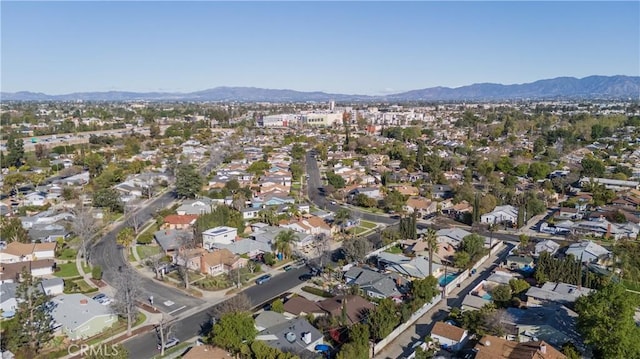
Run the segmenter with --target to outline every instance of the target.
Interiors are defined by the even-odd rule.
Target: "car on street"
[[[164,347],[165,350],[169,348],[173,347],[179,344],[180,342],[180,340],[174,337],[169,339],[165,342]],[[160,342],[157,347],[158,351],[162,349],[162,345]]]
[[[284,265],[283,269],[285,272],[294,269],[293,267],[294,266],[290,264],[285,266]]]
[[[301,275],[297,278],[301,281],[307,281],[313,278],[313,275],[310,273],[306,273]]]
[[[256,279],[255,283],[258,285],[262,284],[270,280],[272,276],[269,274],[267,274],[262,276],[257,279]]]

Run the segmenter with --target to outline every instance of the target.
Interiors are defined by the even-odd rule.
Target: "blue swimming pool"
[[[483,294],[482,297],[483,299],[491,301],[492,299],[492,298],[491,294],[487,293]]]
[[[445,286],[455,279],[455,277],[458,275],[454,274],[448,274],[445,276],[443,276],[439,278],[439,285],[441,286]]]

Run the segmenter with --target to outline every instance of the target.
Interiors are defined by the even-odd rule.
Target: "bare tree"
[[[161,319],[156,326],[156,332],[158,336],[160,343],[160,351],[161,349],[160,357],[163,357],[165,353],[165,346],[169,339],[171,338],[173,330],[173,326],[165,316],[164,313]]]
[[[164,264],[166,264],[165,260],[165,256],[163,253],[159,253],[149,257],[146,262],[146,264],[154,270],[155,276],[156,279],[163,278],[163,273],[161,273],[161,269]]]
[[[220,303],[214,307],[211,314],[213,318],[219,319],[223,315],[227,313],[249,311],[252,307],[251,301],[247,295],[243,293],[240,293]]]
[[[85,210],[85,206],[81,206],[80,208],[74,211],[74,217],[71,223],[71,231],[76,234],[80,240],[82,255],[85,266],[87,265],[90,255],[90,247],[93,240],[99,229],[99,224],[98,222],[89,211]]]
[[[115,278],[113,285],[116,291],[115,296],[115,302],[113,305],[114,310],[120,315],[126,318],[127,322],[127,336],[131,336],[131,330],[132,324],[135,320],[137,311],[136,301],[141,294],[139,278],[129,266],[125,266]]]
[[[314,246],[315,254],[317,258],[319,265],[322,268],[329,258],[330,249],[329,244],[329,238],[324,234],[317,234],[314,239]]]
[[[177,254],[176,258],[179,269],[179,273],[185,285],[185,289],[189,290],[190,287],[188,262],[193,251],[196,247],[196,243],[193,234],[188,232],[184,232],[186,233],[179,235],[178,239],[179,246],[177,250]]]
[[[255,273],[256,270],[258,266],[257,265],[255,261],[251,260],[250,259],[247,263],[246,267],[251,274]]]
[[[138,235],[140,230],[143,223],[140,215],[137,211],[137,209],[135,209],[131,212],[130,212],[129,216],[127,219],[127,224],[132,228],[133,228],[135,234]]]

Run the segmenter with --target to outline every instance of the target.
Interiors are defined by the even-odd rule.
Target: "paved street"
[[[447,308],[456,307],[460,307],[465,295],[482,281],[490,276],[495,265],[503,261],[507,254],[514,246],[506,242],[506,246],[499,252],[492,256],[483,264],[478,269],[476,274],[471,276],[462,282],[461,286],[452,290],[446,299],[442,301],[424,315],[413,325],[401,334],[373,358],[380,359],[395,359],[403,356],[407,356],[412,352],[412,347],[415,343],[424,339],[425,335],[429,334],[435,322],[444,320],[448,316],[448,312]]]
[[[204,303],[202,300],[188,295],[178,289],[169,287],[164,285],[144,276],[138,275],[142,292],[142,301],[146,301],[150,295],[154,297],[154,303],[158,309],[166,313],[175,313]],[[92,264],[102,266],[104,282],[111,283],[118,274],[118,269],[129,265],[125,259],[123,251],[116,243],[115,237],[121,230],[127,226],[126,221],[116,225],[94,245],[91,253],[90,260]],[[163,208],[173,200],[173,196],[171,192],[167,192],[148,203],[138,211],[139,220],[143,223],[151,218],[157,209]]]
[[[268,282],[261,285],[255,285],[243,291],[249,298],[254,306],[260,305],[302,283],[298,278],[302,274],[307,273],[308,269],[304,267],[285,272],[277,271],[272,279]],[[172,325],[172,335],[183,341],[187,340],[207,332],[210,328],[208,325],[212,311],[216,304],[220,303],[224,299],[212,303],[192,314],[187,315],[176,320]],[[130,353],[130,358],[143,359],[150,358],[158,353],[157,349],[158,335],[153,331],[148,333],[140,335],[125,342],[124,345]]]

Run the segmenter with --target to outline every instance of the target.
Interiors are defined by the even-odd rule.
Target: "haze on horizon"
[[[511,84],[564,76],[583,77],[593,75],[640,75],[640,2],[632,2],[305,2],[9,2],[3,1],[1,16],[1,54],[0,89],[4,92],[34,91],[53,95],[88,91],[190,92],[221,86],[243,86],[350,94],[380,95],[437,86],[456,87],[484,82]]]

